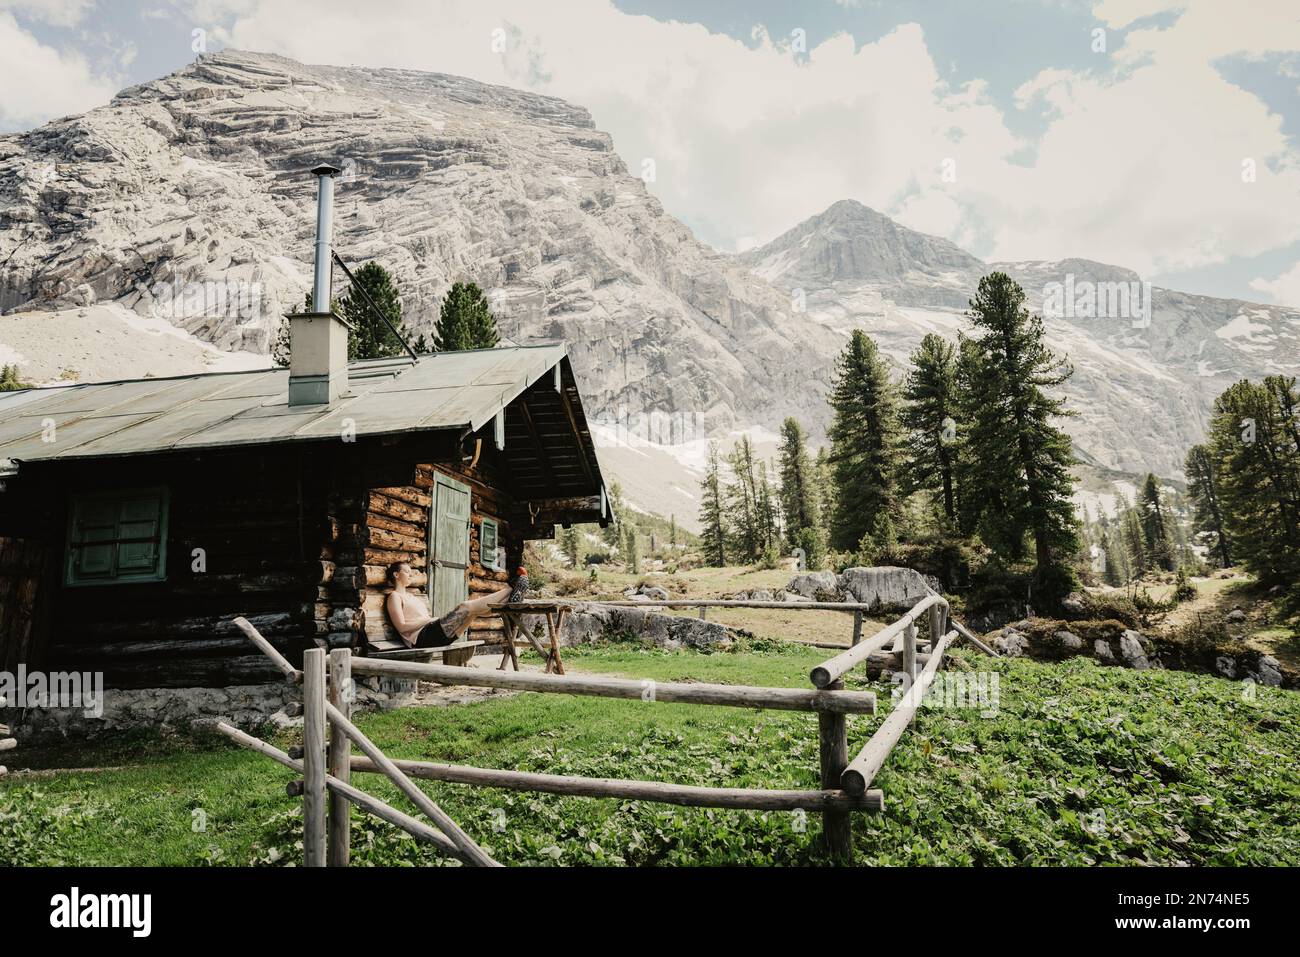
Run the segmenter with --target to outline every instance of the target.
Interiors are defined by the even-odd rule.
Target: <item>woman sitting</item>
[[[430,613],[426,598],[407,591],[414,574],[407,562],[396,562],[388,567],[387,576],[392,589],[386,604],[388,615],[394,627],[408,645],[413,648],[445,647],[461,636],[475,618],[491,614],[490,605],[504,602],[511,596],[511,587],[506,587],[483,597],[472,599],[461,603],[440,618],[434,619]]]

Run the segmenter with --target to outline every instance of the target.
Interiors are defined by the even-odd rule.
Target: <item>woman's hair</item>
[[[397,561],[390,564],[386,570],[386,577],[387,583],[391,586],[395,586],[396,582],[395,577],[398,570],[409,563],[404,561]]]

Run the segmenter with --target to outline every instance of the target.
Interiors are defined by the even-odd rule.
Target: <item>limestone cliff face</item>
[[[1180,477],[1186,448],[1202,439],[1215,397],[1237,378],[1300,372],[1300,310],[1189,294],[1158,287],[1145,287],[1133,271],[1082,259],[1047,262],[985,263],[941,238],[919,234],[856,202],[842,200],[767,244],[737,258],[756,274],[805,300],[809,319],[845,334],[854,327],[867,330],[901,369],[923,336],[933,331],[953,339],[965,325],[962,314],[982,275],[1001,269],[1023,286],[1029,308],[1044,315],[1049,345],[1076,370],[1064,391],[1076,416],[1063,422],[1084,462],[1118,470]],[[1140,301],[1121,302],[1118,294],[1139,296]],[[1149,318],[1136,314],[1149,299]]]
[[[164,320],[227,352],[266,352],[282,313],[301,302],[310,285],[315,196],[311,167],[327,161],[343,169],[336,190],[336,247],[352,264],[377,259],[399,278],[409,327],[427,333],[451,282],[471,279],[488,291],[504,335],[515,341],[566,339],[593,418],[618,419],[658,413],[687,440],[736,428],[776,429],[785,415],[796,415],[818,441],[829,418],[825,397],[836,353],[855,326],[875,336],[899,369],[927,331],[955,337],[980,275],[1000,267],[1022,283],[1035,310],[1051,283],[1127,283],[1138,280],[1130,271],[1089,261],[985,263],[946,240],[917,233],[853,201],[840,201],[759,249],[729,257],[702,245],[646,191],[584,109],[552,98],[433,73],[309,66],[274,56],[229,51],[209,56],[166,78],[123,91],[109,106],[0,139],[0,313],[27,312],[20,352],[32,353],[31,314],[60,310],[60,331],[128,310]],[[1215,396],[1235,378],[1300,370],[1300,311],[1153,288],[1151,322],[1139,329],[1128,318],[1049,317],[1049,340],[1077,369],[1066,393],[1078,415],[1067,426],[1083,459],[1114,469],[1178,476],[1187,445],[1200,439]],[[119,375],[145,375],[150,352],[122,349]]]
[[[158,81],[125,90],[105,107],[0,140],[0,310],[49,310],[113,301],[137,312],[159,315],[225,350],[266,351],[281,314],[300,302],[310,286],[315,185],[307,170],[324,161],[344,169],[336,188],[336,247],[350,263],[379,260],[399,277],[408,324],[418,332],[431,328],[443,295],[454,280],[473,280],[489,292],[504,335],[516,341],[566,339],[593,409],[604,414],[675,413],[696,430],[777,421],[785,414],[823,420],[825,379],[839,336],[793,313],[788,296],[697,241],[633,177],[585,110],[560,100],[434,73],[307,66],[269,55],[223,51]]]

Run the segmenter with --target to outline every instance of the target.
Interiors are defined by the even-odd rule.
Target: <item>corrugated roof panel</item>
[[[541,345],[450,353],[423,357],[417,365],[403,364],[402,360],[371,360],[353,365],[359,373],[346,395],[328,406],[287,406],[288,370],[274,369],[162,379],[146,379],[35,390],[0,397],[0,457],[24,460],[109,455],[333,437],[350,418],[358,435],[484,425],[496,412],[565,357],[564,345]],[[40,441],[46,418],[55,419],[58,442]],[[396,375],[366,377],[390,368]]]

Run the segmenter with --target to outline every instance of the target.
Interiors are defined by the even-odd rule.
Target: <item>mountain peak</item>
[[[778,280],[823,283],[847,280],[880,282],[889,286],[916,274],[935,276],[981,269],[982,262],[946,239],[910,230],[881,213],[853,199],[841,199],[765,245],[740,255],[739,260],[757,274],[771,281]]]

